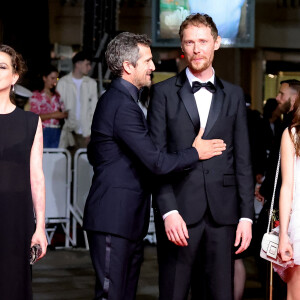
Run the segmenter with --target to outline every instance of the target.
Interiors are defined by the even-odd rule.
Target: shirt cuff
[[[178,210],[172,210],[166,213],[162,216],[163,220],[165,220],[167,216],[169,216],[171,214],[175,213],[179,213]]]
[[[247,221],[251,223],[252,225],[253,223],[253,221],[251,219],[247,218],[241,218],[240,217],[239,222],[242,221]]]
[[[176,213],[180,213],[176,210],[172,210],[167,213],[163,215],[163,220],[165,220],[167,216],[169,216],[171,214]],[[239,222],[242,221],[247,221],[251,223],[252,225],[253,223],[253,221],[251,219],[247,218],[241,218],[240,217]]]

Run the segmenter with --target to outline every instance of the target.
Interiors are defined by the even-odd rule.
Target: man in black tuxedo
[[[176,76],[154,85],[148,115],[150,133],[157,146],[164,151],[175,152],[185,148],[193,141],[199,131],[202,136],[202,142],[221,138],[226,144],[226,149],[221,155],[199,161],[196,167],[173,175],[161,177],[153,197],[154,201],[158,246],[160,300],[180,300],[187,299],[191,281],[193,285],[192,294],[193,299],[201,299],[205,293],[208,299],[221,300],[233,300],[234,253],[240,253],[247,249],[250,243],[253,212],[253,180],[251,168],[246,110],[243,92],[241,88],[220,79],[216,76],[212,64],[215,50],[219,49],[221,40],[213,20],[208,15],[194,14],[187,17],[179,29],[181,45],[188,67]],[[200,279],[195,275],[202,274]]]
[[[172,154],[161,152],[153,143],[148,132],[147,122],[141,109],[138,104],[140,89],[151,84],[151,73],[155,69],[150,48],[150,41],[146,36],[125,32],[120,34],[111,41],[107,47],[106,56],[108,67],[117,78],[113,80],[109,88],[98,102],[93,119],[91,140],[88,146],[88,158],[94,169],[94,176],[85,207],[83,226],[88,235],[91,257],[96,274],[96,280],[95,299],[122,300],[133,300],[135,297],[140,268],[143,257],[143,238],[147,233],[150,209],[150,171],[156,174],[165,174],[172,171],[182,171],[187,168],[193,167],[200,158],[209,158],[221,154],[226,146],[222,140],[205,141],[207,148],[201,149],[202,140],[199,136],[185,149]],[[191,147],[192,143],[196,148]]]

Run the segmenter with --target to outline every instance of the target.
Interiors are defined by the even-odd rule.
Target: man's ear
[[[220,48],[221,42],[221,38],[222,37],[218,36],[215,42],[214,50],[218,50]]]
[[[127,74],[131,74],[133,69],[133,68],[132,64],[128,61],[124,61],[123,64],[124,73],[125,71]]]
[[[290,96],[290,98],[291,110],[295,109],[294,108],[295,103],[297,98],[297,94],[294,94]]]

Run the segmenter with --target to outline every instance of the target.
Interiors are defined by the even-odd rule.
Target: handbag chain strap
[[[274,201],[275,197],[276,189],[278,178],[280,166],[280,153],[279,151],[279,155],[276,171],[274,183],[274,186],[272,198],[270,208],[269,214],[269,218],[267,232],[268,234],[270,230],[271,219],[273,214],[273,212]]]

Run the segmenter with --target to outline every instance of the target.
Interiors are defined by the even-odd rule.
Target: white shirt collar
[[[198,81],[203,83],[203,81],[202,81],[198,78],[192,74],[188,67],[186,69],[186,75],[188,79],[191,86],[194,81]],[[206,81],[205,82],[211,81],[210,82],[214,83],[215,77],[215,72],[213,68],[212,69],[213,71],[213,75]]]

